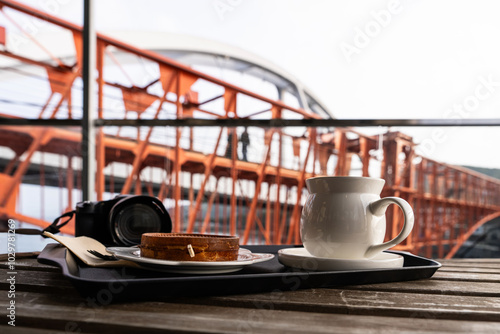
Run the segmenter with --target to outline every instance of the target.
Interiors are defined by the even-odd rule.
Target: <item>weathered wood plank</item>
[[[384,291],[391,292],[393,291],[411,293],[422,293],[446,295],[480,296],[485,297],[500,297],[500,284],[487,282],[469,282],[449,280],[427,279],[429,280],[422,280],[403,282],[361,285],[344,287],[347,289],[354,289],[368,291]]]
[[[415,318],[410,321],[394,317],[335,314],[274,310],[264,308],[251,310],[243,308],[171,303],[142,303],[115,305],[97,308],[87,308],[76,305],[43,305],[27,302],[20,302],[16,310],[17,322],[20,326],[69,331],[78,331],[102,333],[107,332],[135,333],[180,332],[209,333],[258,332],[275,333],[363,333],[372,332],[397,333],[413,333],[417,331],[424,333],[431,333],[449,331],[459,333],[493,333],[498,330],[498,323],[490,322],[439,320],[431,318]],[[6,307],[6,303],[0,302],[0,308]]]
[[[223,305],[229,307],[241,307],[278,310],[304,311],[311,312],[368,315],[403,317],[486,321],[500,321],[500,298],[488,297],[455,296],[445,295],[437,297],[433,294],[420,294],[389,292],[381,292],[335,289],[312,289],[304,290],[233,296],[226,296],[207,298],[202,300],[198,299],[184,300],[185,303],[207,303],[213,305]]]
[[[198,298],[194,297],[184,298],[180,297],[164,299],[169,303],[228,307],[229,308],[241,308],[261,310],[280,310],[338,314],[349,314],[379,316],[422,318],[480,321],[487,321],[500,320],[500,298],[485,297],[455,296],[444,295],[437,297],[431,294],[411,294],[391,292],[379,292],[352,290],[328,289],[312,289],[304,290],[245,295]],[[45,293],[21,292],[16,295],[17,303],[29,303],[33,305],[71,307],[77,305],[80,313],[87,313],[91,314],[101,309],[108,309],[143,312],[158,312],[167,306],[160,302],[127,303],[110,305],[105,305],[95,298],[84,298],[74,295],[62,295],[56,298],[51,294]],[[6,295],[0,297],[0,302],[9,303]],[[140,310],[136,309],[137,303],[141,305]]]
[[[54,272],[61,271],[61,269],[57,267],[45,264],[39,263],[37,262],[36,258],[30,258],[28,259],[24,258],[18,259],[20,258],[16,258],[14,266],[19,270],[40,271],[50,271]],[[5,261],[1,262],[0,263],[0,269],[8,269],[9,267],[9,263]]]
[[[70,291],[76,291],[69,280],[65,278],[62,274],[57,272],[35,271],[16,270],[17,274],[15,274],[15,285],[17,291],[37,291],[40,289],[45,289],[53,292]],[[7,270],[2,270],[0,273],[0,290],[7,290],[10,284],[6,281],[9,276]]]
[[[435,279],[454,280],[465,281],[488,282],[493,282],[500,283],[500,274],[480,273],[471,273],[457,272],[449,271],[451,272],[443,271],[439,271],[434,274],[432,278]]]
[[[468,263],[450,262],[451,263],[447,263],[441,264],[445,267],[453,267],[468,268],[489,269],[493,269],[497,270],[500,268],[500,264],[494,263],[471,263],[473,262]]]
[[[435,260],[441,263],[480,263],[495,264],[500,265],[500,259],[498,258],[465,258],[461,259],[457,258],[452,258],[454,259],[441,259]]]
[[[480,268],[471,266],[467,267],[463,266],[451,266],[447,265],[442,267],[438,270],[438,272],[443,271],[464,272],[479,273],[483,273],[500,274],[500,268],[495,269],[489,268]]]
[[[15,256],[16,260],[23,259],[28,259],[35,258],[41,253],[39,252],[18,252],[20,253],[15,253]],[[9,256],[9,254],[7,253],[1,253],[0,256],[0,261],[3,262],[8,260]]]
[[[12,334],[10,333],[17,334],[60,334],[65,333],[67,334],[68,332],[63,330],[43,329],[24,327],[17,325],[15,327],[7,325],[0,325],[0,333],[5,334]],[[85,334],[86,333],[78,332],[81,334]]]
[[[447,261],[441,264],[446,267],[447,266],[459,267],[472,268],[497,269],[500,269],[500,263],[492,262],[478,262],[470,261],[472,262],[452,261]]]

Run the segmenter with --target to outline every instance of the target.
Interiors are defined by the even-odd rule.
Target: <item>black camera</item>
[[[141,243],[141,234],[151,232],[171,232],[172,228],[172,223],[169,215],[162,202],[154,197],[139,195],[140,196],[128,195],[119,195],[113,199],[105,201],[93,202],[87,201],[77,203],[75,214],[75,236],[84,236],[91,237],[106,245],[133,246]]]

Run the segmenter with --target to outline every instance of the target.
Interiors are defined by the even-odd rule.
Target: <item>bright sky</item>
[[[164,0],[98,0],[96,4],[96,29],[101,32],[124,30],[163,32],[191,35],[221,42],[245,49],[278,65],[304,83],[323,102],[336,118],[500,118],[500,19],[500,2],[493,0],[442,0],[438,1],[394,0],[333,1],[327,0],[192,0],[185,1]],[[445,162],[500,168],[500,156],[494,148],[500,140],[499,128],[404,128],[400,131],[414,136],[416,142],[424,144],[422,154]],[[82,23],[82,2],[73,0],[25,0],[24,3],[76,23]]]

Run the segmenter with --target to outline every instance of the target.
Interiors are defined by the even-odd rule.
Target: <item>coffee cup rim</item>
[[[386,181],[382,178],[355,176],[317,176],[306,179],[306,184],[309,191],[313,193],[319,193],[332,191],[332,190],[352,192],[366,191],[380,194]],[[335,183],[335,188],[332,188],[333,184],[329,182],[318,182],[322,180],[328,180]],[[346,181],[355,181],[352,183],[346,183]]]

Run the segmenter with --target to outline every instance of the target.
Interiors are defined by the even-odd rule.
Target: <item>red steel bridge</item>
[[[451,257],[478,227],[500,215],[500,181],[468,169],[439,162],[418,155],[412,138],[400,132],[385,132],[372,137],[352,128],[305,127],[301,128],[271,127],[145,127],[99,127],[94,141],[97,153],[96,193],[98,201],[108,199],[117,194],[148,194],[160,198],[171,211],[174,232],[224,233],[239,235],[241,243],[300,244],[299,230],[301,207],[307,193],[304,180],[316,175],[357,175],[379,177],[387,180],[382,196],[398,196],[407,200],[415,210],[415,227],[406,241],[396,248],[427,256]],[[2,119],[80,119],[83,110],[76,102],[81,95],[82,27],[13,1],[0,0],[0,84],[5,84],[0,92],[0,219],[11,218],[43,227],[56,217],[46,213],[56,207],[59,214],[73,208],[81,195],[81,127],[21,126],[2,125]],[[329,115],[314,108],[308,95],[308,105],[290,106],[281,95],[269,97],[220,79],[155,52],[143,50],[98,33],[97,44],[97,118],[148,119],[322,119]],[[32,28],[43,24],[64,37],[59,43],[68,45],[63,57]],[[395,207],[388,211],[387,239],[399,233],[402,217]],[[27,214],[20,206],[22,195],[38,202],[40,212]],[[26,184],[36,184],[41,190],[36,194],[22,188]],[[72,234],[75,226],[68,224],[63,231]],[[37,52],[26,52],[24,46],[36,48]],[[247,129],[249,142],[241,141]],[[294,92],[294,88],[282,87],[284,91]]]

